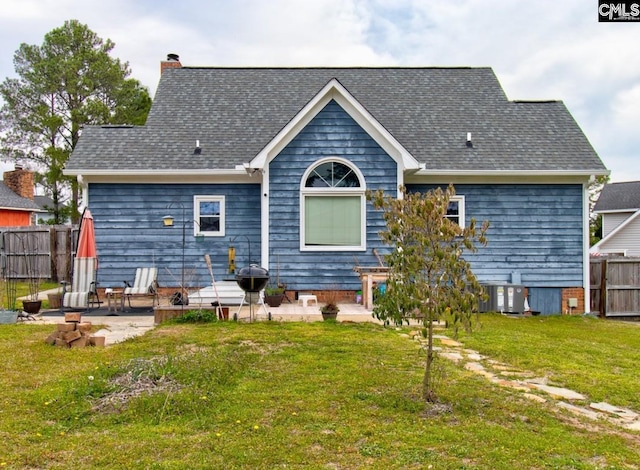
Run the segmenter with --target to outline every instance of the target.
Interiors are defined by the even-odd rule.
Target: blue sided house
[[[490,68],[451,67],[399,68],[251,68],[183,67],[175,54],[161,63],[161,79],[145,126],[95,126],[85,128],[64,172],[81,182],[83,202],[93,213],[100,260],[98,278],[101,287],[121,287],[123,279],[131,279],[137,267],[157,266],[160,286],[179,286],[184,261],[189,287],[198,288],[212,283],[203,256],[209,254],[216,280],[233,277],[228,248],[234,246],[236,268],[255,263],[269,270],[290,292],[338,290],[354,293],[362,287],[354,266],[378,266],[378,255],[388,251],[377,234],[384,228],[382,217],[366,200],[364,191],[381,189],[395,196],[401,185],[418,192],[453,183],[457,194],[449,215],[460,224],[490,220],[489,245],[469,257],[477,277],[486,284],[518,284],[526,287],[531,309],[549,314],[565,310],[570,299],[574,311],[588,311],[589,283],[588,183],[593,176],[609,173],[562,101],[510,101]],[[165,215],[174,216],[174,228],[162,227]]]

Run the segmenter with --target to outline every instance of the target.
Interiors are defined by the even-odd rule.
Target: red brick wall
[[[164,61],[161,61],[160,68],[161,75],[165,69],[174,68],[181,68],[182,66],[180,61],[178,60],[168,60]]]
[[[34,176],[32,172],[19,168],[14,169],[16,170],[5,172],[3,176],[4,180],[4,184],[19,196],[33,200],[34,198]]]
[[[580,287],[574,287],[572,288],[566,288],[562,290],[562,313],[579,314],[585,313],[585,300],[584,289]],[[568,298],[577,298],[579,304],[574,308],[570,308],[568,304]]]

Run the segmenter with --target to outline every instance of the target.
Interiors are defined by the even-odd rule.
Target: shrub
[[[180,316],[175,318],[175,322],[180,323],[206,323],[217,322],[218,320],[216,312],[209,310],[188,310]]]

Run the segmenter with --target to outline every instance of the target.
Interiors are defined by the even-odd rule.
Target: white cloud
[[[597,3],[580,0],[518,2],[502,0],[316,0],[312,2],[293,0],[212,0],[184,0],[178,4],[165,0],[113,0],[109,2],[86,0],[4,0],[0,16],[0,80],[13,75],[12,56],[21,43],[40,44],[45,34],[73,17],[86,24],[100,37],[112,39],[116,44],[113,54],[131,66],[133,76],[154,91],[159,79],[159,64],[170,52],[179,54],[184,65],[199,66],[310,66],[333,65],[492,66],[510,99],[563,99],[613,174],[613,180],[640,179],[640,168],[635,162],[639,143],[632,130],[638,123],[640,68],[636,50],[640,40],[640,23],[597,23]]]

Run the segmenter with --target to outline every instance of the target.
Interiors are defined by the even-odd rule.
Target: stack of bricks
[[[46,344],[69,348],[76,348],[88,346],[105,346],[105,336],[95,336],[91,335],[92,326],[91,322],[81,322],[81,313],[65,313],[65,323],[58,324],[56,331],[49,335],[46,340]]]

